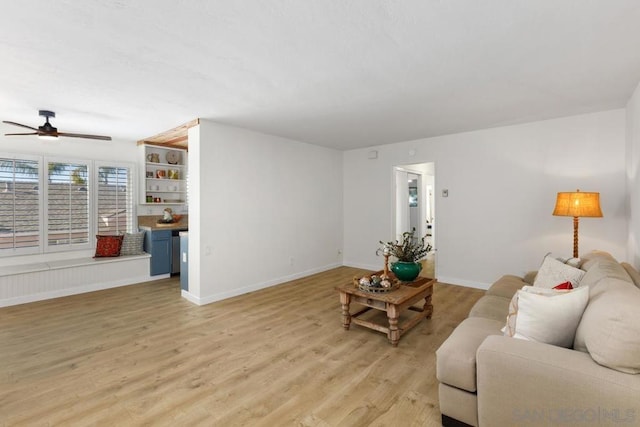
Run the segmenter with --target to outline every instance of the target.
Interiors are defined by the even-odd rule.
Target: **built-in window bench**
[[[152,280],[150,273],[150,262],[151,254],[146,254],[103,258],[83,257],[5,266],[0,267],[0,307],[13,305],[104,289]]]

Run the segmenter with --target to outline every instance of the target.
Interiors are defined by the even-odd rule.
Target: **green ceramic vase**
[[[408,262],[399,261],[391,263],[391,270],[400,281],[406,282],[410,282],[416,279],[421,271],[422,265],[416,262]]]

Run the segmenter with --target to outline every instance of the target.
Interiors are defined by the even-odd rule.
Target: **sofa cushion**
[[[559,291],[527,286],[515,294],[509,306],[509,313],[504,334],[516,338],[540,342],[568,348],[573,345],[576,330],[588,301],[590,291],[584,286],[571,291]]]
[[[522,278],[514,275],[504,275],[499,279],[486,291],[485,295],[492,295],[510,299],[517,291],[527,284]]]
[[[597,300],[597,296],[607,292],[615,292],[616,289],[620,289],[626,286],[633,287],[627,281],[614,278],[609,278],[611,279],[597,281],[598,285],[596,293],[590,289],[590,297],[587,309],[592,300]],[[585,333],[587,329],[582,323],[584,319],[584,314],[583,318],[577,328],[573,346],[573,349],[582,352],[588,352],[585,341]]]
[[[633,266],[628,263],[624,262],[621,263],[621,264],[627,273],[628,273],[636,287],[640,288],[640,272],[633,267]]]
[[[588,271],[592,265],[596,264],[600,261],[617,261],[612,255],[604,251],[594,250],[583,255],[581,259],[582,259],[581,269]]]
[[[633,283],[631,278],[624,268],[616,260],[601,259],[590,264],[588,270],[583,277],[580,283],[580,286],[587,286],[590,288],[591,298],[602,290],[599,289],[601,283],[606,282],[610,279],[620,280],[629,283]]]
[[[546,256],[539,270],[534,282],[534,286],[544,288],[550,289],[559,284],[568,281],[570,281],[574,287],[580,286],[580,282],[585,273],[583,270],[565,264],[550,256]]]
[[[574,347],[579,350],[586,348],[593,359],[599,364],[622,372],[635,374],[640,373],[640,290],[627,282],[611,278],[601,285],[602,291],[591,298],[578,327]]]
[[[476,350],[488,335],[502,335],[501,329],[504,324],[504,319],[500,321],[478,317],[463,320],[436,352],[437,361],[436,370],[438,380],[442,383],[472,392],[476,392]]]
[[[526,272],[523,278],[524,282],[529,285],[533,285],[534,282],[538,272],[537,270],[533,271],[530,271]]]
[[[485,295],[478,300],[471,309],[468,317],[480,317],[494,320],[504,322],[508,313],[510,299],[492,295]]]

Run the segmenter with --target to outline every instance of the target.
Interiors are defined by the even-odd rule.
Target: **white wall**
[[[201,263],[203,256],[200,250],[201,246],[201,235],[202,225],[201,204],[211,205],[206,200],[202,200],[201,195],[202,194],[201,187],[202,182],[206,177],[206,172],[208,168],[207,162],[201,162],[198,160],[202,158],[201,149],[208,146],[200,143],[200,132],[201,126],[195,126],[188,129],[189,163],[188,167],[189,179],[189,203],[188,207],[189,221],[188,258],[188,291],[182,290],[182,296],[198,304],[201,293],[200,285],[203,280],[202,278]]]
[[[598,248],[608,251],[621,260],[626,258],[627,236],[627,214],[625,206],[625,109],[424,139],[376,147],[378,159],[367,159],[369,148],[344,152],[344,264],[369,268],[381,268],[382,259],[374,255],[379,241],[392,237],[392,173],[394,165],[428,162],[435,162],[437,225],[436,241],[438,277],[441,281],[484,288],[505,273],[520,274],[538,267],[545,252],[570,255],[572,250],[572,218],[551,216],[557,192],[577,190],[600,192],[604,219],[584,218],[580,221],[580,253]],[[441,189],[449,189],[449,198],[441,197]]]
[[[629,219],[628,259],[636,268],[640,268],[640,83],[627,104],[627,115],[626,119],[627,129],[627,183],[629,195],[628,201]]]
[[[190,292],[185,297],[199,304],[206,303],[236,295],[341,265],[342,258],[337,251],[342,250],[342,152],[202,120],[199,126],[199,140],[193,142],[190,132],[190,200],[199,200],[199,218],[195,211],[196,205],[190,206],[190,262],[200,266],[199,273],[193,275],[190,264]],[[195,233],[199,241],[191,240]]]

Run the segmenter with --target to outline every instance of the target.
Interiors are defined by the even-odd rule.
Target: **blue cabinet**
[[[172,234],[171,230],[157,230],[152,232],[147,231],[145,235],[145,251],[151,254],[151,275],[171,274],[172,258]]]

